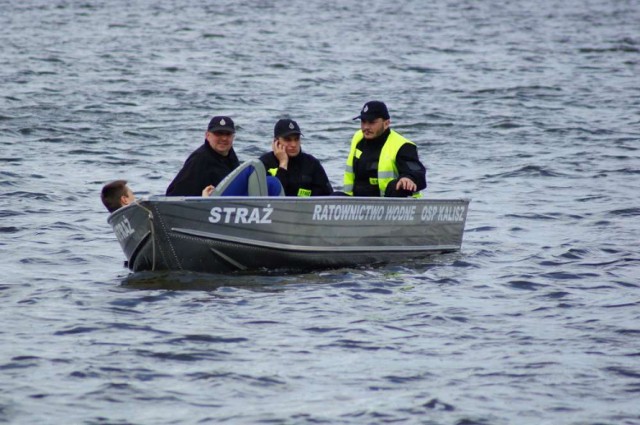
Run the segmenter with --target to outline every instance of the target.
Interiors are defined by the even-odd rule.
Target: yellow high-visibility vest
[[[392,129],[382,148],[378,162],[377,173],[377,178],[370,181],[372,185],[377,184],[379,188],[381,197],[384,197],[385,191],[388,184],[393,180],[399,177],[395,159],[398,152],[403,145],[407,143],[415,145],[414,143],[399,134]],[[353,189],[355,180],[355,176],[353,168],[354,158],[359,158],[362,153],[357,147],[358,143],[363,139],[363,134],[362,130],[358,130],[352,138],[350,152],[346,164],[343,184],[343,191],[349,195],[353,195]],[[420,193],[415,193],[413,197],[419,197]]]

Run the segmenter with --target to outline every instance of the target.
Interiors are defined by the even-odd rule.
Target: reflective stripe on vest
[[[385,191],[388,184],[399,176],[395,160],[398,152],[405,143],[415,144],[402,136],[393,130],[391,130],[389,135],[382,148],[378,162],[377,182],[380,192],[380,196],[384,197]],[[353,171],[353,167],[354,157],[359,158],[361,153],[356,147],[363,138],[363,134],[362,130],[358,130],[354,135],[352,139],[350,153],[347,160],[344,177],[343,191],[349,195],[353,195],[353,187],[355,180],[355,175]],[[413,197],[420,197],[418,191]]]

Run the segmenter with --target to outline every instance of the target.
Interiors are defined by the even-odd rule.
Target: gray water
[[[25,0],[0,5],[0,423],[23,424],[311,424],[640,424],[640,181],[640,4],[637,0],[443,1],[193,1]],[[239,126],[235,146],[242,161],[268,150],[274,122],[287,115],[301,123],[304,149],[321,159],[335,187],[339,189],[349,141],[358,124],[351,119],[370,98],[384,100],[390,108],[393,128],[416,142],[428,170],[427,198],[472,198],[461,252],[382,267],[330,270],[305,274],[219,275],[129,273],[98,196],[104,182],[125,177],[138,196],[162,194],[188,154],[201,143],[211,115],[230,114]]]

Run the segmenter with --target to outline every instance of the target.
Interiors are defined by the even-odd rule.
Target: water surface
[[[637,1],[417,1],[278,1],[157,2],[30,0],[0,4],[0,295],[0,423],[158,424],[253,423],[288,424],[640,424],[640,301],[639,196],[640,86],[640,8]],[[342,170],[360,106],[372,98],[386,101],[394,128],[416,143],[429,172],[426,196],[436,198],[472,197],[462,251],[414,262],[297,274],[229,275],[150,273],[130,275],[98,197],[103,183],[125,177],[139,196],[162,193],[190,152],[200,144],[211,115],[230,114],[239,126],[235,146],[242,161],[268,150],[274,122],[288,115],[301,123],[304,149],[321,159],[335,188],[341,187]]]

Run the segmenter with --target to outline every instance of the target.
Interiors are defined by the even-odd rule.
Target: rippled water
[[[162,2],[27,0],[0,4],[0,320],[0,423],[165,424],[205,423],[336,424],[420,423],[425,424],[640,424],[640,247],[640,181],[640,4],[636,1],[435,1],[272,1]],[[462,252],[378,268],[342,269],[310,274],[262,275],[129,274],[99,198],[100,186],[115,178],[127,178],[138,195],[162,194],[188,154],[200,143],[211,114],[231,114],[239,126],[235,147],[241,160],[257,157],[269,147],[273,122],[287,114],[298,120],[304,133],[303,148],[322,160],[335,187],[339,187],[355,116],[364,101],[377,97],[388,102],[394,128],[415,141],[429,170],[427,197],[472,197]]]

